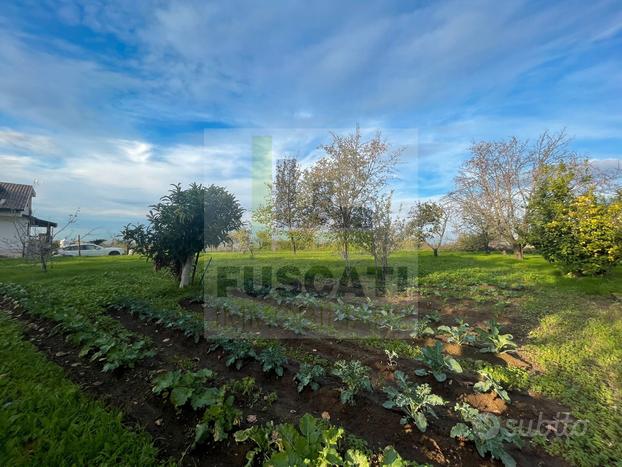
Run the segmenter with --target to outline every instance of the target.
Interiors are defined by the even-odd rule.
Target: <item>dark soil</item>
[[[373,450],[392,444],[405,458],[442,465],[501,465],[489,459],[482,459],[471,444],[449,438],[450,428],[459,421],[451,409],[453,401],[466,400],[478,408],[500,414],[505,418],[536,420],[541,412],[545,419],[553,419],[556,413],[567,411],[557,403],[512,392],[512,404],[508,405],[491,395],[479,395],[472,392],[473,377],[462,375],[441,385],[430,377],[413,379],[430,383],[434,391],[450,402],[449,406],[438,410],[439,420],[431,420],[427,433],[420,433],[416,428],[400,425],[401,414],[381,408],[385,399],[380,387],[393,379],[393,370],[386,368],[384,352],[362,347],[357,342],[320,338],[292,338],[282,340],[283,344],[301,352],[317,354],[331,361],[343,358],[360,360],[373,369],[374,393],[359,395],[355,406],[343,406],[339,401],[338,382],[330,376],[316,393],[306,390],[299,394],[292,379],[299,365],[290,359],[285,376],[280,379],[262,372],[257,362],[249,362],[239,371],[225,367],[221,352],[208,353],[209,343],[204,341],[196,344],[176,331],[138,320],[125,313],[112,314],[125,328],[151,338],[157,351],[156,357],[144,361],[135,368],[113,373],[102,373],[99,365],[77,357],[76,349],[67,344],[62,336],[49,334],[55,323],[14,311],[11,316],[26,323],[26,336],[51,360],[63,367],[68,377],[79,385],[89,394],[123,411],[127,424],[144,427],[152,436],[163,457],[179,460],[192,442],[194,428],[200,416],[188,410],[177,415],[172,405],[151,393],[151,376],[157,371],[177,369],[181,366],[213,369],[224,379],[253,376],[265,394],[275,391],[279,398],[270,407],[242,407],[244,413],[242,429],[248,425],[245,420],[248,415],[256,415],[258,424],[271,420],[296,422],[301,415],[308,413],[318,416],[327,411],[331,421],[367,441]],[[250,447],[230,441],[220,445],[207,447],[187,454],[184,458],[185,465],[244,465],[244,452]],[[522,450],[514,449],[510,451],[519,465],[566,465],[562,460],[550,456],[533,446],[527,444]],[[409,374],[420,365],[407,359],[400,359],[398,367]]]

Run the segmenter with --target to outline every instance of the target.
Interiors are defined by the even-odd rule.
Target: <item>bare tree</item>
[[[405,234],[405,223],[403,219],[398,216],[394,216],[392,210],[392,192],[384,195],[373,201],[371,209],[365,210],[368,217],[365,228],[361,229],[356,242],[371,254],[374,258],[375,266],[383,271],[388,267],[388,261],[389,257],[402,243],[403,238]]]
[[[344,136],[332,134],[332,143],[322,146],[326,155],[304,174],[309,196],[309,205],[315,209],[309,216],[314,218],[328,229],[335,237],[347,266],[349,264],[350,248],[355,239],[357,229],[361,219],[360,213],[383,194],[388,179],[391,175],[398,160],[401,150],[393,150],[379,132],[368,141],[364,141],[358,126],[354,133]]]
[[[250,257],[254,258],[255,249],[256,245],[253,239],[252,233],[250,228],[247,227],[243,227],[230,233],[230,239],[232,243],[232,248],[237,247],[238,250],[243,253],[249,253]]]
[[[302,176],[303,174],[298,161],[294,158],[282,159],[277,161],[276,172],[272,189],[272,207],[271,214],[274,227],[285,232],[290,242],[294,255],[297,251],[299,231],[305,228],[308,224],[304,206],[302,202]]]
[[[451,211],[450,202],[445,198],[438,202],[429,201],[425,202],[419,202],[410,210],[410,228],[418,244],[424,243],[432,249],[434,256],[438,256],[438,251],[442,244],[446,233]]]
[[[19,251],[15,251],[16,254],[36,259],[40,264],[42,272],[47,272],[48,268],[48,263],[51,257],[53,249],[53,243],[55,239],[77,221],[79,209],[69,215],[64,225],[54,232],[49,225],[46,233],[36,235],[32,235],[31,230],[32,226],[28,223],[20,222],[19,218],[14,222],[15,234],[14,238],[19,244]],[[8,246],[13,244],[9,241],[4,241]]]
[[[471,156],[461,168],[455,180],[456,188],[453,196],[458,202],[462,211],[467,211],[470,218],[481,218],[480,224],[490,228],[494,236],[511,247],[519,259],[523,259],[523,250],[526,242],[525,237],[527,231],[526,210],[538,181],[543,175],[546,166],[566,160],[575,159],[575,155],[568,148],[569,141],[563,131],[556,134],[545,132],[532,144],[513,137],[505,141],[484,141],[471,145]]]
[[[490,219],[486,212],[486,207],[482,205],[480,201],[471,197],[467,193],[461,192],[452,192],[447,196],[452,206],[452,210],[456,213],[456,224],[461,232],[472,237],[481,240],[484,250],[488,253],[490,250],[490,245],[493,238],[494,226],[490,224]]]

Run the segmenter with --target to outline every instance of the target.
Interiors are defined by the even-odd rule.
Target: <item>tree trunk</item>
[[[514,246],[514,252],[515,254],[517,259],[522,260],[524,259],[524,256],[523,245],[519,244]]]
[[[199,260],[200,252],[197,252],[195,256],[193,265],[191,281],[192,285],[194,282],[194,281],[197,269],[198,262]]]
[[[434,257],[438,257],[438,248],[433,248],[433,255]]]
[[[296,246],[296,242],[294,237],[290,232],[289,237],[290,235],[290,241],[292,246],[293,254],[296,254],[297,249]]]
[[[47,272],[47,266],[46,257],[44,253],[40,253],[40,260],[41,268],[42,272]]]
[[[189,255],[185,260],[182,266],[182,268],[179,288],[183,288],[191,284],[194,255]]]

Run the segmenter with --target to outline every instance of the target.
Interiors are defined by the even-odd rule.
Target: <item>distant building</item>
[[[0,257],[20,257],[26,255],[30,244],[35,241],[41,241],[52,242],[52,228],[58,227],[56,223],[37,218],[32,215],[32,198],[36,196],[34,189],[31,185],[18,184],[5,182],[0,182]],[[39,232],[38,228],[44,228],[44,232]]]

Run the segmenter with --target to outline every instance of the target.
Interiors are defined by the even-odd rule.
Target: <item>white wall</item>
[[[11,257],[21,257],[23,252],[20,240],[20,234],[26,231],[28,223],[27,219],[13,215],[3,214],[0,214],[0,256]]]

